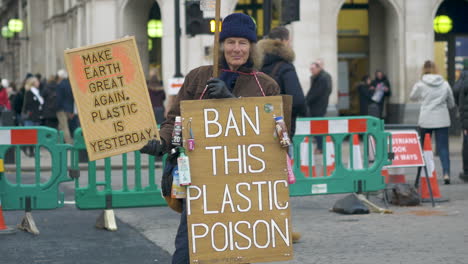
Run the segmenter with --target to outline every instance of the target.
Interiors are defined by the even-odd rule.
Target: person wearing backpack
[[[57,108],[56,97],[57,77],[56,75],[51,75],[47,81],[47,83],[44,88],[42,94],[44,99],[43,114],[44,125],[55,129],[58,129]]]
[[[291,124],[291,139],[294,135],[296,122],[295,121],[298,116],[305,116],[305,97],[294,66],[292,63],[295,58],[295,54],[290,45],[289,30],[281,25],[271,30],[266,39],[261,40],[257,43],[260,52],[263,57],[261,71],[267,74],[275,80],[279,85],[281,94],[293,96]]]

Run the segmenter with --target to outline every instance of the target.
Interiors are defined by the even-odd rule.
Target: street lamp
[[[11,31],[8,27],[9,26],[3,26],[1,30],[1,33],[2,37],[6,38],[7,39],[12,38],[14,36],[14,32]]]
[[[439,34],[445,34],[451,31],[453,26],[452,25],[452,20],[449,16],[445,15],[439,15],[434,18],[434,31]]]
[[[8,28],[11,32],[16,33],[18,33],[22,31],[24,26],[23,23],[24,22],[20,19],[10,19],[8,23]]]
[[[162,21],[160,20],[152,19],[148,21],[147,26],[147,33],[149,37],[154,38],[161,38],[163,34],[163,28]]]

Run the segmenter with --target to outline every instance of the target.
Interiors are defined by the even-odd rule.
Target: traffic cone
[[[368,139],[368,146],[369,146],[368,150],[368,154],[369,160],[370,162],[374,162],[375,158],[376,145],[375,140],[373,136],[369,136]]]
[[[389,182],[389,172],[387,167],[385,165],[382,169],[381,174],[385,179],[385,184],[388,184]]]
[[[352,167],[354,170],[359,169],[363,169],[363,165],[360,147],[359,138],[358,134],[354,134],[353,137],[353,143],[352,148],[353,154]],[[348,165],[349,167],[350,169],[351,167],[351,160]]]
[[[440,192],[437,180],[437,174],[435,168],[434,157],[431,144],[431,138],[429,133],[425,134],[423,150],[427,171],[429,174],[429,179],[432,190],[433,197],[436,202],[441,202],[448,201],[447,199],[443,199]],[[422,174],[420,181],[420,186],[419,190],[420,192],[422,202],[431,202],[431,200],[427,182],[425,170],[424,169],[424,174]]]
[[[309,170],[309,138],[305,137],[303,141],[302,143],[301,141],[300,154],[300,163],[301,171],[304,175],[306,177],[310,177]],[[314,159],[312,156],[312,177],[317,177],[315,164]]]
[[[2,206],[1,201],[1,196],[0,198],[0,235],[5,234],[10,234],[15,233],[15,229],[13,229],[9,227],[5,224],[5,222],[3,214]]]
[[[332,140],[331,136],[326,136],[326,175],[329,176],[332,174],[335,169],[335,155],[334,144]]]
[[[390,184],[391,183],[395,184],[402,183],[406,183],[406,179],[405,175],[404,168],[390,168],[388,171],[389,175],[388,179]]]

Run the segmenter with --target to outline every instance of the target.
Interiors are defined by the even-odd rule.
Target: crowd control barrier
[[[71,149],[71,145],[63,144],[63,137],[57,130],[45,127],[37,127],[0,127],[0,159],[4,159],[7,152],[11,151],[10,148],[14,148],[15,162],[15,171],[9,172],[0,172],[0,194],[2,202],[3,210],[55,209],[64,206],[64,193],[59,190],[59,183],[73,180],[68,177],[67,168],[67,150]],[[21,150],[26,147],[33,147],[34,159],[34,171],[33,176],[26,172],[22,171],[22,155]],[[45,149],[50,153],[51,161],[51,170],[49,179],[44,179],[45,174],[41,170],[41,149]],[[6,173],[10,174],[11,177],[7,177]]]
[[[77,179],[75,181],[75,197],[76,207],[80,209],[101,209],[124,208],[138,207],[161,206],[167,205],[161,195],[161,191],[156,183],[155,162],[154,156],[148,156],[147,173],[147,177],[143,177],[144,172],[141,152],[137,151],[133,152],[134,158],[134,166],[132,176],[128,173],[130,169],[127,161],[132,153],[126,153],[119,156],[104,159],[104,176],[102,181],[98,179],[96,161],[88,161],[87,176],[86,180],[79,176],[80,172],[79,163],[79,152],[86,149],[81,127],[74,132],[74,147],[72,153],[72,168]],[[112,159],[121,158],[121,172],[112,169]],[[134,176],[131,182],[129,178]]]
[[[39,231],[32,216],[31,210],[46,209],[53,209],[63,207],[65,198],[64,193],[59,190],[59,185],[64,182],[73,180],[68,177],[67,168],[67,152],[72,146],[63,143],[63,136],[57,130],[45,127],[38,127],[0,127],[0,160],[2,164],[7,154],[13,154],[14,160],[14,169],[6,170],[3,167],[0,171],[0,199],[2,204],[3,210],[24,210],[25,214],[18,228],[37,235]],[[23,169],[22,151],[26,149],[30,150],[28,154],[32,154],[34,162],[34,169],[33,174]],[[41,171],[41,155],[50,155],[50,172]]]
[[[385,188],[385,181],[381,173],[382,166],[391,164],[391,138],[390,133],[384,132],[384,121],[373,117],[361,116],[359,117],[315,118],[298,118],[296,124],[296,132],[294,138],[293,170],[296,177],[296,183],[290,185],[290,196],[301,196],[346,193],[357,193],[381,190]],[[355,167],[355,162],[344,163],[343,160],[355,161],[352,138],[357,134],[360,138],[363,145],[363,155],[359,162],[362,166]],[[314,154],[315,150],[313,139],[323,140],[323,151],[320,155]],[[375,156],[373,160],[369,160],[369,142],[375,142]],[[323,158],[324,169],[316,172],[315,163],[316,158]],[[344,144],[349,144],[349,157],[343,157]],[[335,161],[331,170],[330,157]],[[325,147],[332,142],[332,149]],[[330,151],[334,151],[334,157],[330,156]],[[325,143],[327,137],[332,141]],[[308,165],[304,170],[304,164]]]

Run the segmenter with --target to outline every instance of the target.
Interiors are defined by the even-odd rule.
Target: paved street
[[[395,214],[387,215],[376,214],[343,216],[328,211],[342,195],[303,197],[291,198],[294,230],[302,233],[302,241],[294,245],[295,259],[286,263],[332,263],[336,264],[365,263],[413,263],[417,264],[446,263],[467,263],[468,259],[468,193],[468,184],[461,182],[455,174],[461,170],[460,146],[453,137],[451,141],[452,185],[444,185],[439,181],[442,196],[449,198],[451,202],[438,204],[436,208],[432,208],[430,204],[416,207],[390,207]],[[115,210],[117,218],[118,231],[114,232],[99,230],[93,227],[100,211],[80,211],[72,205],[67,205],[62,209],[46,211],[34,211],[33,215],[41,233],[38,237],[19,231],[15,234],[0,236],[0,263],[170,263],[170,257],[174,249],[173,242],[180,215],[165,207],[122,209]],[[9,226],[19,223],[24,213],[17,211],[7,211],[3,213]],[[66,194],[66,200],[73,201],[73,183],[66,183],[62,187]],[[413,182],[416,170],[406,169],[407,181]],[[378,196],[371,196],[371,200],[382,205]],[[435,161],[440,177],[440,164],[438,156]],[[120,171],[115,171],[113,177],[118,178]]]

